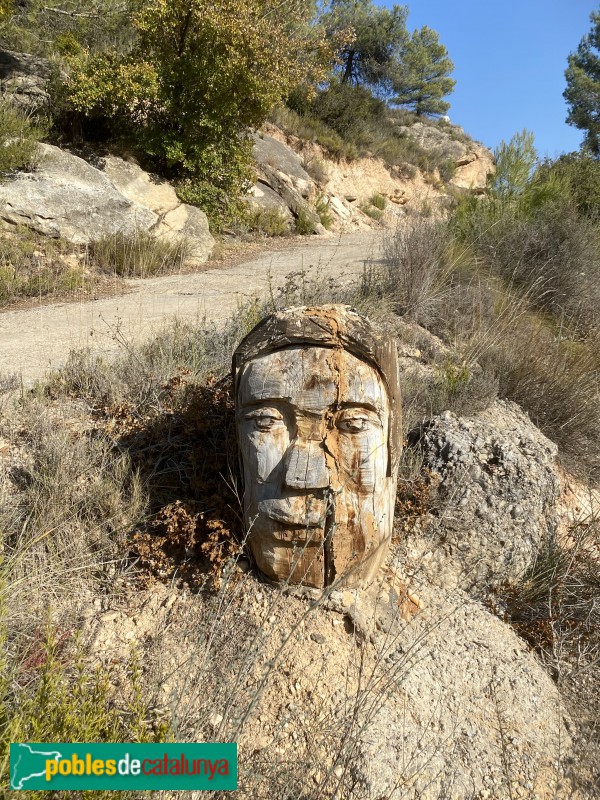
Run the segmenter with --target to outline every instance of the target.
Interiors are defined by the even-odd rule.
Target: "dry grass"
[[[59,239],[57,240],[39,235],[25,229],[20,229],[12,233],[5,233],[0,239],[0,306],[11,303],[25,297],[37,297],[67,293],[83,288],[91,289],[95,284],[94,276],[86,270],[84,250]]]
[[[174,242],[154,237],[141,230],[131,236],[118,233],[91,243],[90,248],[91,261],[102,271],[124,277],[132,277],[145,278],[178,271],[184,266],[188,253],[188,247],[184,240]]]
[[[600,788],[600,778],[597,767],[600,750],[600,622],[600,518],[592,503],[592,511],[574,522],[566,535],[559,540],[550,541],[519,584],[507,586],[499,590],[493,600],[493,607],[534,649],[560,688],[566,710],[577,723],[577,730],[573,732],[578,763],[569,770],[576,786],[589,797],[596,796]]]

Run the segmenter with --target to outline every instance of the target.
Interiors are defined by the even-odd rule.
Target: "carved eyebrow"
[[[372,412],[380,415],[382,409],[378,407],[373,404],[366,402],[343,402],[338,404],[335,404],[334,408],[338,410],[355,409],[360,410],[364,410]]]

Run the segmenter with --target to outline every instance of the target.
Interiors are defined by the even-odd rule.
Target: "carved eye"
[[[258,409],[250,412],[245,415],[244,419],[254,424],[255,430],[266,431],[271,430],[283,424],[283,417],[279,411],[270,408],[268,409]]]
[[[364,432],[380,424],[377,418],[367,412],[360,410],[349,410],[343,412],[338,418],[336,423],[339,430],[349,433],[359,433]]]

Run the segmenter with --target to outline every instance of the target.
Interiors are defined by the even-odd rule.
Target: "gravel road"
[[[71,349],[89,346],[96,351],[106,353],[115,352],[119,346],[113,337],[116,328],[128,341],[138,341],[148,336],[170,317],[177,316],[190,320],[223,321],[235,310],[239,302],[266,292],[270,284],[275,287],[282,284],[289,273],[304,270],[308,276],[327,278],[331,276],[350,277],[360,274],[366,260],[378,257],[382,240],[381,232],[367,232],[315,238],[293,248],[268,252],[228,268],[210,268],[197,273],[127,281],[130,292],[121,296],[77,303],[55,303],[27,309],[0,313],[0,374],[20,374],[25,386],[30,385],[48,370],[63,365]]]

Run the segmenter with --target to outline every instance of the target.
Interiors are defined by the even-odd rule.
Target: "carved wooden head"
[[[259,569],[271,579],[315,587],[328,586],[341,579],[350,586],[370,581],[378,570],[391,537],[401,439],[400,402],[396,345],[391,337],[376,330],[366,318],[347,306],[298,307],[275,313],[260,323],[241,343],[233,358],[237,429],[244,479],[244,508],[250,546]]]

